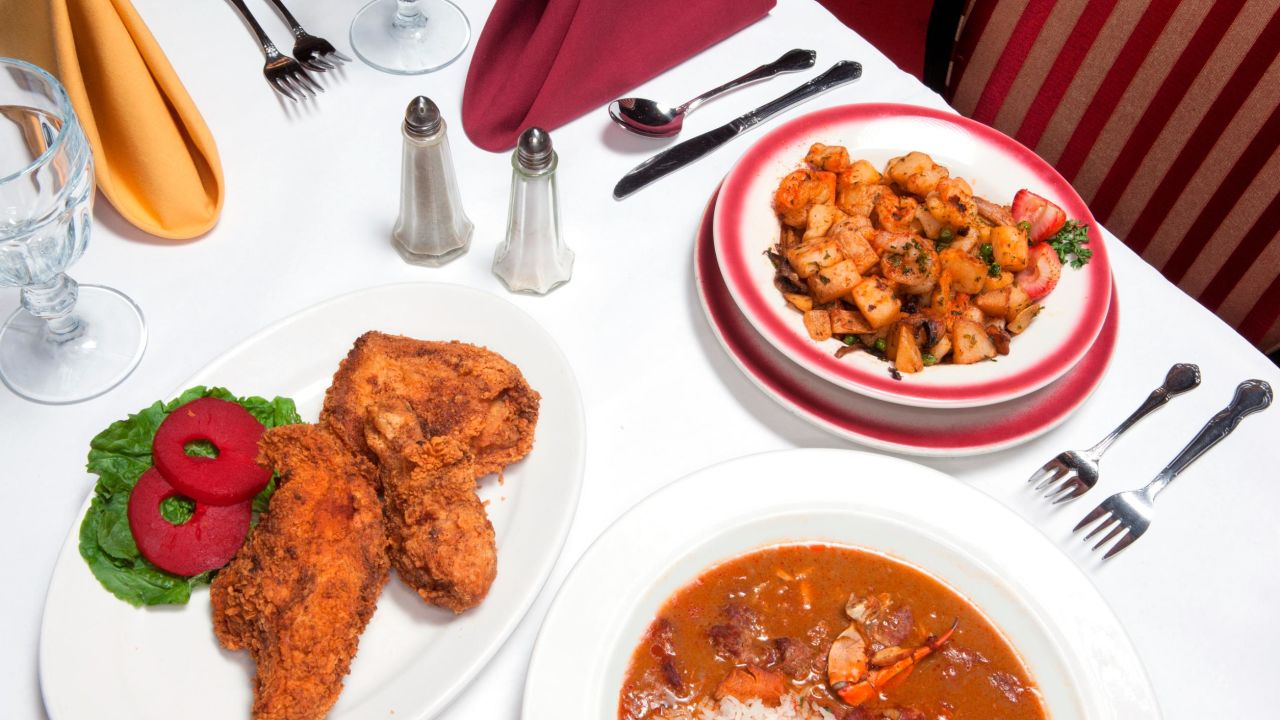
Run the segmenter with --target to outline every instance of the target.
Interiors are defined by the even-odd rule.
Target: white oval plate
[[[1048,163],[1014,140],[989,127],[955,114],[928,108],[890,104],[861,104],[831,107],[803,115],[773,129],[747,150],[725,179],[715,208],[714,235],[717,259],[730,292],[749,322],[778,350],[810,372],[836,385],[884,401],[919,407],[976,407],[1004,402],[1036,391],[1062,376],[1084,356],[1103,327],[1111,295],[1111,273],[1103,237],[1082,198]],[[803,326],[800,314],[791,309],[773,285],[775,270],[765,253],[780,237],[780,226],[772,207],[772,197],[781,179],[800,166],[811,143],[847,146],[852,159],[867,159],[879,169],[891,158],[916,149],[928,153],[955,176],[967,178],[977,194],[999,203],[1010,203],[1018,190],[1026,187],[1060,205],[1069,217],[1089,224],[1093,259],[1080,270],[1065,267],[1056,289],[1043,301],[1043,310],[1029,329],[1013,340],[1010,353],[997,361],[966,365],[943,364],[894,380],[886,362],[864,352],[837,359],[833,355],[840,341],[812,342]]]
[[[581,397],[572,371],[553,339],[527,314],[497,296],[460,286],[414,283],[377,287],[332,299],[289,317],[240,344],[181,385],[224,385],[239,395],[291,396],[305,419],[316,419],[331,377],[359,334],[374,329],[425,339],[465,341],[490,348],[515,363],[542,398],[534,449],[525,460],[509,467],[501,484],[494,475],[480,482],[480,496],[487,500],[498,543],[498,575],[485,602],[460,616],[425,604],[392,573],[330,718],[428,718],[437,714],[485,665],[524,616],[549,575],[571,523],[582,480],[585,434]],[[222,651],[213,635],[207,587],[194,593],[188,605],[136,609],[110,595],[97,582],[77,552],[78,518],[61,552],[50,583],[42,622],[39,663],[43,699],[51,720],[115,718],[145,720],[249,718],[253,669],[248,653]]]
[[[655,493],[624,514],[595,541],[571,572],[552,603],[536,642],[523,696],[524,719],[597,720],[617,717],[618,694],[632,651],[666,598],[709,566],[761,547],[792,542],[829,542],[874,550],[925,570],[971,600],[1003,632],[1022,657],[1044,697],[1053,720],[1129,720],[1160,717],[1158,705],[1138,657],[1117,618],[1083,573],[1041,533],[996,501],[943,473],[890,456],[842,450],[804,449],[744,457],[699,471]]]

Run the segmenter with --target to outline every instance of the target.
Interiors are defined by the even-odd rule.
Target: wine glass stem
[[[71,339],[77,335],[80,328],[79,320],[72,314],[78,295],[78,283],[65,274],[60,273],[44,284],[24,287],[21,293],[22,307],[31,314],[44,320],[53,340],[57,342]]]
[[[413,34],[425,27],[427,20],[417,0],[397,0],[397,11],[393,19],[392,33],[398,35]]]

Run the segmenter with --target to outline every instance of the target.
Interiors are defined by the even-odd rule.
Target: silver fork
[[[1166,403],[1170,399],[1197,387],[1200,383],[1200,374],[1198,366],[1191,364],[1176,364],[1168,371],[1163,385],[1152,392],[1142,404],[1114,430],[1091,448],[1081,451],[1066,451],[1050,460],[1029,478],[1028,483],[1038,483],[1034,489],[1038,491],[1048,488],[1045,497],[1054,500],[1055,505],[1080,496],[1096,485],[1099,475],[1099,460],[1115,440],[1140,420]]]
[[[340,52],[326,40],[307,33],[286,7],[281,0],[269,0],[289,25],[296,39],[292,54],[300,63],[313,71],[322,72],[336,68],[338,64],[352,61],[349,57]]]
[[[1103,530],[1114,525],[1110,532],[1093,546],[1095,552],[1118,535],[1120,539],[1103,555],[1105,560],[1125,549],[1140,537],[1149,527],[1153,518],[1155,498],[1169,483],[1198,458],[1232,432],[1244,417],[1267,408],[1272,402],[1272,388],[1264,380],[1246,380],[1239,385],[1229,406],[1215,414],[1184,449],[1144,488],[1116,494],[1106,499],[1075,526],[1072,532],[1077,532],[1102,518],[1102,522],[1083,538],[1087,541]]]
[[[294,59],[281,53],[263,30],[242,0],[229,0],[250,26],[259,41],[266,60],[263,73],[267,80],[277,91],[295,101],[302,97],[309,97],[323,91],[322,87],[312,79],[303,67]]]

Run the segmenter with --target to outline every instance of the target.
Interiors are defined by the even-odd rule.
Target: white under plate
[[[653,494],[625,514],[601,535],[579,561],[554,599],[536,642],[524,690],[524,720],[604,720],[617,717],[619,689],[632,652],[665,599],[710,566],[761,547],[792,542],[827,542],[871,549],[921,568],[959,592],[984,612],[1020,654],[1044,697],[1052,720],[1144,720],[1160,717],[1157,701],[1132,644],[1112,611],[1081,571],[1042,534],[1000,503],[945,474],[904,460],[862,452],[810,449],[748,456],[702,470]]]
[[[572,371],[553,339],[530,316],[496,296],[460,286],[415,283],[378,287],[339,297],[298,313],[252,337],[199,372],[174,393],[193,385],[221,385],[240,395],[284,396],[294,398],[304,419],[316,418],[333,373],[357,336],[370,329],[432,340],[460,340],[488,347],[515,363],[542,399],[534,449],[525,460],[509,467],[501,484],[494,475],[479,484],[498,538],[498,576],[485,602],[460,616],[425,604],[392,573],[330,719],[391,718],[424,720],[437,714],[486,664],[525,614],[548,577],[570,525],[582,481],[585,437],[581,398]],[[119,718],[145,720],[249,718],[254,667],[247,653],[222,651],[213,635],[207,588],[194,593],[188,605],[134,609],[99,586],[77,551],[78,517],[55,567],[46,600],[40,642],[40,679],[46,709],[52,720]]]

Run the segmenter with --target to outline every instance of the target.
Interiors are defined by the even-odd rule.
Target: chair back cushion
[[[1280,345],[1280,0],[970,0],[960,27],[947,83],[947,97],[960,112],[1011,135],[1052,163],[1088,202],[1096,217],[1168,278],[1266,350]]]

